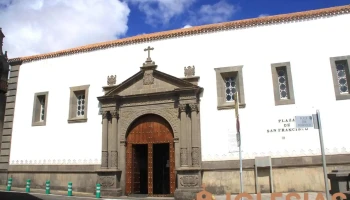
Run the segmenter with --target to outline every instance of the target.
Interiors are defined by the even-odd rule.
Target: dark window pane
[[[286,81],[284,77],[280,77],[279,80],[280,83],[285,83],[285,81]]]
[[[283,70],[278,70],[278,76],[284,76],[285,75],[285,71]]]
[[[336,70],[344,70],[344,65],[342,64],[337,64],[336,68],[338,69]]]
[[[340,80],[339,78],[339,83],[343,85],[344,84],[346,84],[346,79],[342,78]]]
[[[348,88],[345,86],[341,86],[340,88],[341,92],[346,92]]]
[[[285,98],[287,95],[286,91],[282,91],[281,94],[282,98]]]

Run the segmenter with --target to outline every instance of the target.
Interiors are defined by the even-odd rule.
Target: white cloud
[[[50,52],[92,43],[100,42],[114,39],[118,36],[124,35],[128,29],[127,23],[130,10],[126,3],[115,0],[42,0],[1,0],[0,11],[0,25],[5,35],[3,50],[7,50],[9,58]]]
[[[220,1],[214,4],[210,5],[209,4],[201,6],[198,12],[191,12],[191,16],[190,19],[191,24],[195,24],[200,25],[200,24],[217,23],[229,20],[239,9],[240,8],[232,4],[228,3],[224,0],[220,0]]]
[[[126,1],[138,6],[139,10],[144,13],[145,13],[146,17],[146,23],[155,26],[159,24],[168,24],[171,19],[182,14],[187,11],[196,0],[126,0]]]
[[[201,25],[202,24],[223,22],[229,20],[232,15],[238,11],[239,7],[232,4],[226,2],[226,0],[221,0],[214,4],[209,4],[203,5],[198,9],[194,9],[191,7],[197,0],[126,0],[127,2],[138,6],[138,9],[146,15],[146,23],[155,26],[160,25],[158,24],[165,25],[169,24],[172,19],[178,17],[182,18],[189,24]]]
[[[191,28],[193,26],[189,25],[186,25],[182,28]]]
[[[269,16],[269,14],[261,14],[258,16],[259,18]]]

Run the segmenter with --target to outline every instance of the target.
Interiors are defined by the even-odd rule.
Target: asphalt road
[[[62,200],[66,199],[75,200],[92,200],[97,198],[83,197],[76,197],[72,196],[72,197],[57,195],[50,195],[34,193],[27,194],[29,193],[16,192],[12,192],[0,191],[0,199],[3,200]],[[102,200],[109,200],[107,199],[99,198]]]

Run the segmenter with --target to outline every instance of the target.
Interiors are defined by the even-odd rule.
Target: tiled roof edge
[[[269,25],[315,19],[323,17],[329,17],[338,15],[349,14],[350,12],[350,5],[343,6],[340,6],[294,13],[256,18],[220,23],[187,28],[141,35],[105,42],[92,44],[74,48],[48,53],[24,57],[13,58],[8,60],[10,64],[27,62],[58,57],[99,50],[115,47],[147,42],[173,38],[201,34],[209,33],[228,30],[247,28],[251,27]]]

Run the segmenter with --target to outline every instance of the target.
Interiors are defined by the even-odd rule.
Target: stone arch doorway
[[[150,196],[162,196],[173,195],[175,190],[175,161],[174,138],[173,132],[169,123],[163,118],[154,114],[146,114],[136,119],[130,126],[127,132],[126,141],[126,195],[135,194],[142,194]]]

